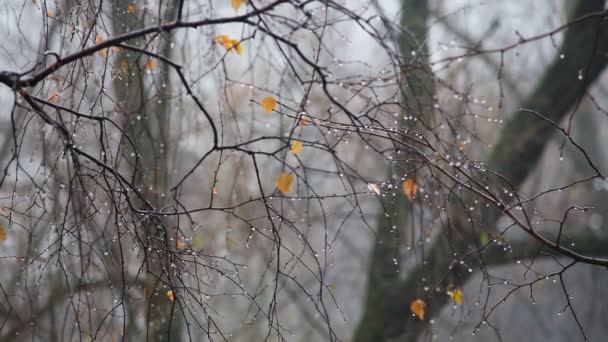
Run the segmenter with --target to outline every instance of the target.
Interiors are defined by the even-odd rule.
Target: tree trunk
[[[122,48],[117,54],[116,63],[122,76],[115,79],[114,84],[119,111],[124,115],[125,131],[137,149],[132,149],[129,143],[125,143],[125,160],[131,170],[134,183],[141,188],[142,193],[155,208],[161,208],[167,204],[165,194],[168,188],[168,159],[170,123],[170,108],[168,104],[171,90],[171,83],[169,79],[169,66],[148,55]],[[180,340],[182,326],[181,319],[175,310],[175,302],[170,300],[166,294],[169,288],[164,287],[162,283],[171,283],[170,265],[171,255],[165,251],[151,251],[146,254],[146,274],[143,281],[147,298],[144,302],[146,313],[146,331],[137,331],[133,324],[129,325],[130,338],[140,339],[146,336],[146,340],[161,341]],[[140,28],[145,20],[138,10],[144,8],[146,2],[138,2],[134,4],[132,0],[114,0],[112,10],[114,15],[113,26],[113,34],[117,35]],[[140,231],[144,243],[150,246],[156,246],[158,236],[177,238],[176,231],[168,218],[153,217],[147,220]],[[171,57],[171,32],[163,32],[153,43],[148,45],[145,49],[167,58]],[[174,20],[176,13],[176,4],[171,0],[166,5],[163,20]],[[146,43],[141,40],[132,40],[127,44],[140,48]],[[138,309],[133,304],[129,311],[129,320],[133,320]],[[129,5],[135,5],[136,13],[130,13]],[[157,51],[152,48],[157,41],[161,42]],[[147,86],[153,78],[157,87]],[[165,241],[167,249],[176,248]],[[156,234],[152,232],[161,229],[165,230]]]

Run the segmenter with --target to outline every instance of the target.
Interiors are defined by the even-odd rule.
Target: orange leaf
[[[170,291],[167,291],[167,297],[172,301],[174,301],[175,297],[174,299],[174,292],[172,290],[168,290]]]
[[[232,40],[229,36],[225,35],[218,35],[215,40],[216,42],[221,44],[225,46],[226,48],[226,44],[232,41]],[[228,46],[227,48],[229,48]]]
[[[180,250],[184,249],[185,246],[184,241],[182,237],[179,237],[176,242],[176,246],[178,250]]]
[[[8,239],[8,235],[5,229],[1,224],[0,227],[0,241],[6,241]]]
[[[106,48],[99,50],[100,55],[104,58],[106,58],[107,54],[107,48]],[[98,35],[95,40],[96,44],[99,44],[103,42],[104,40],[104,38],[102,36]]]
[[[244,0],[232,0],[232,6],[235,11],[239,11],[238,10],[244,2]]]
[[[142,295],[144,302],[147,298],[147,294],[148,290],[147,288],[143,288],[143,293]]]
[[[136,8],[134,4],[130,4],[128,7],[128,12],[132,14],[135,14],[136,10]]]
[[[121,61],[121,62],[120,66],[123,73],[123,74],[127,74],[129,67],[129,63],[127,59],[125,58],[124,57]]]
[[[412,178],[407,178],[405,182],[403,184],[403,191],[409,201],[412,201],[414,197],[418,190],[418,186]]]
[[[276,106],[277,102],[274,98],[269,96],[262,99],[260,103],[262,107],[266,113],[272,113],[272,112]]]
[[[56,100],[58,96],[59,95],[57,91],[54,91],[52,95],[48,98],[48,102],[55,104]]]
[[[217,35],[215,41],[218,43],[222,44],[227,50],[234,51],[238,54],[241,55],[244,51],[244,49],[241,43],[237,40],[231,38],[230,36],[226,35]]]
[[[307,120],[303,118],[301,118],[299,122],[299,125],[303,127],[304,126],[308,125],[310,122]]]
[[[295,141],[291,147],[291,150],[294,155],[296,155],[301,151],[302,147],[302,142],[300,141]]]
[[[424,320],[424,319],[426,304],[423,300],[419,299],[413,300],[410,306],[410,309],[414,315],[415,314],[420,320]]]
[[[150,59],[146,62],[145,67],[146,70],[151,70],[155,68],[157,64],[156,60],[154,59]]]
[[[295,178],[293,174],[284,172],[280,174],[275,183],[278,190],[282,193],[289,193],[290,191]]]

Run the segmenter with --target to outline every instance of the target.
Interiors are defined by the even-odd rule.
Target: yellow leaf
[[[53,18],[54,17],[54,13],[51,11],[47,11],[47,17]]]
[[[172,290],[168,290],[170,291],[167,291],[167,297],[172,301],[174,301],[174,292]]]
[[[8,235],[5,229],[1,224],[0,227],[0,241],[6,241],[8,239]]]
[[[408,199],[410,201],[412,201],[414,197],[418,190],[418,186],[412,178],[407,178],[405,182],[403,184],[403,191],[405,195]]]
[[[295,141],[291,147],[291,150],[294,155],[296,155],[301,151],[302,147],[302,142],[300,141]]]
[[[480,234],[480,244],[483,246],[485,246],[489,244],[490,242],[490,238],[489,234],[485,231],[482,230]]]
[[[293,174],[284,172],[280,174],[275,183],[278,190],[282,193],[289,193],[290,191],[295,178]]]
[[[422,300],[421,299],[417,299],[411,302],[410,309],[420,320],[424,320],[425,311],[426,307],[426,303]]]
[[[197,235],[197,236],[194,237],[194,239],[193,243],[195,248],[197,249],[201,249],[203,245],[203,241],[201,237]]]
[[[123,73],[123,74],[127,74],[129,67],[129,63],[127,59],[125,58],[124,57],[121,61],[121,62],[120,66]]]
[[[231,42],[234,49],[237,53],[238,55],[242,55],[242,54],[244,51],[243,45],[237,40],[232,40]]]
[[[107,54],[107,48],[106,48],[99,50],[100,55],[104,58],[106,58]],[[101,36],[99,34],[96,38],[96,44],[99,44],[103,42],[104,40],[105,39]]]
[[[151,70],[155,68],[157,64],[156,60],[154,59],[150,59],[146,62],[145,67],[146,70]]]
[[[336,290],[337,288],[336,284],[334,283],[330,284],[329,283],[329,287],[333,290]]]
[[[235,11],[239,11],[238,10],[244,2],[244,0],[232,0],[232,6]]]
[[[135,14],[136,10],[136,8],[134,4],[130,4],[128,7],[128,12],[132,14]]]
[[[448,292],[448,293],[452,299],[456,304],[463,304],[463,299],[464,299],[463,295],[463,291],[461,289],[457,289],[452,292]]]
[[[226,238],[225,241],[226,245],[226,249],[231,251],[236,243],[235,241],[229,238]]]
[[[272,113],[272,112],[276,106],[277,102],[274,98],[269,96],[270,97],[266,97],[260,101],[262,107],[266,113]]]

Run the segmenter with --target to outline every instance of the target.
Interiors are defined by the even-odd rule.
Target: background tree
[[[555,338],[555,327],[534,323],[514,333],[500,321],[511,314],[552,316],[556,304],[567,319],[565,339],[588,339],[606,332],[592,325],[598,309],[591,304],[605,277],[607,235],[601,226],[606,214],[606,181],[602,131],[606,112],[602,76],[608,52],[605,1],[594,0],[542,5],[534,10],[552,19],[550,24],[537,20],[526,27],[511,26],[507,14],[490,20],[483,11],[529,9],[520,4],[463,4],[439,1],[213,1],[195,4],[182,0],[43,1],[8,0],[0,9],[5,40],[0,46],[0,104],[9,110],[4,113],[1,193],[0,262],[5,270],[0,277],[0,338],[41,340],[413,340],[481,335],[480,339],[519,339],[521,331],[537,339]],[[561,296],[548,304],[519,308],[544,294]],[[533,76],[518,74],[519,69],[537,70]],[[573,283],[570,276],[590,280]],[[532,68],[520,65],[529,58]]]
[[[476,218],[466,213],[467,208],[475,208],[478,200],[460,196],[448,210],[445,231],[454,230],[459,237],[455,239],[452,234],[437,238],[425,254],[424,261],[403,279],[397,274],[393,260],[398,257],[398,246],[392,248],[386,243],[378,243],[373,250],[365,315],[356,335],[356,340],[377,340],[402,335],[407,340],[416,340],[425,328],[426,321],[413,318],[404,322],[403,318],[410,310],[410,304],[417,298],[426,297],[428,315],[432,315],[432,310],[440,310],[450,299],[439,286],[449,275],[446,270],[458,274],[449,282],[458,290],[471,274],[466,266],[459,270],[458,264],[472,254],[478,254],[481,268],[513,259],[510,255],[493,255],[489,236],[501,236],[504,231],[492,228],[502,213],[494,208],[485,210]],[[560,130],[558,123],[570,112],[572,118],[589,86],[605,68],[607,60],[601,54],[608,46],[602,45],[604,30],[601,17],[569,27],[555,60],[547,69],[535,89],[517,112],[509,118],[489,156],[489,161],[482,167],[496,173],[499,178],[492,181],[503,183],[508,192],[517,190],[537,163],[545,146],[556,129]],[[522,227],[542,244],[532,244],[528,241],[512,246],[518,258],[537,258],[544,249],[566,254],[574,260],[558,274],[563,285],[562,273],[578,261],[596,263],[593,257],[587,259],[573,251],[562,251],[560,241],[567,215],[562,220],[554,242],[535,232],[532,226]],[[402,56],[410,56],[416,45],[411,41],[424,36],[429,10],[427,1],[406,1],[403,9],[402,26],[412,28],[400,41]],[[432,73],[409,73],[405,80],[405,103],[413,102],[418,106],[413,113],[431,112],[434,101],[433,87],[415,86],[416,83],[433,83]],[[574,5],[569,16],[571,22],[603,12],[604,1],[581,1]],[[499,208],[518,208],[529,200],[523,198],[514,200],[494,193]],[[379,241],[395,240],[394,231],[390,227],[395,223],[381,214],[378,228],[387,236]],[[592,255],[602,252],[605,241],[585,241],[585,231],[581,248]],[[426,53],[409,63],[414,64],[418,58],[423,69],[430,64]],[[510,48],[506,47],[488,52],[501,54],[500,80],[504,55]],[[590,178],[603,177],[601,171],[588,159],[593,174]],[[484,53],[484,50],[473,50],[463,55]],[[407,219],[396,220],[399,226],[407,225]],[[531,39],[520,36],[519,44],[524,44]],[[474,179],[472,188],[485,184]],[[562,130],[566,140],[570,137],[569,130]],[[576,320],[576,315],[568,300],[568,306]],[[571,140],[583,155],[585,151]],[[581,240],[579,236],[572,236],[573,241]],[[468,178],[467,171],[458,170]],[[573,206],[566,211],[581,209]],[[566,55],[571,57],[567,63],[564,59]],[[519,216],[512,224],[523,219]],[[569,297],[564,286],[564,294]]]

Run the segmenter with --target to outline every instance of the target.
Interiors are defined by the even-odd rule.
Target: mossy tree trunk
[[[355,334],[354,341],[380,341],[399,333],[399,327],[386,323],[398,321],[393,315],[403,304],[397,301],[400,297],[401,276],[399,269],[400,248],[403,244],[406,236],[405,228],[413,206],[402,196],[384,196],[382,200],[382,209],[377,218],[376,243],[373,248],[369,267],[364,316]],[[429,13],[428,2],[425,0],[403,1],[401,25],[407,28],[407,32],[402,32],[396,37],[403,61],[400,63],[403,67],[400,85],[402,101],[401,129],[407,131],[432,120],[435,94],[433,80],[428,69],[428,51],[426,41],[427,27],[426,23]],[[395,180],[407,173],[410,177],[414,177],[411,168],[404,161],[390,164],[387,175]],[[411,116],[415,117],[416,121],[403,119]],[[407,154],[400,158],[407,159]]]

